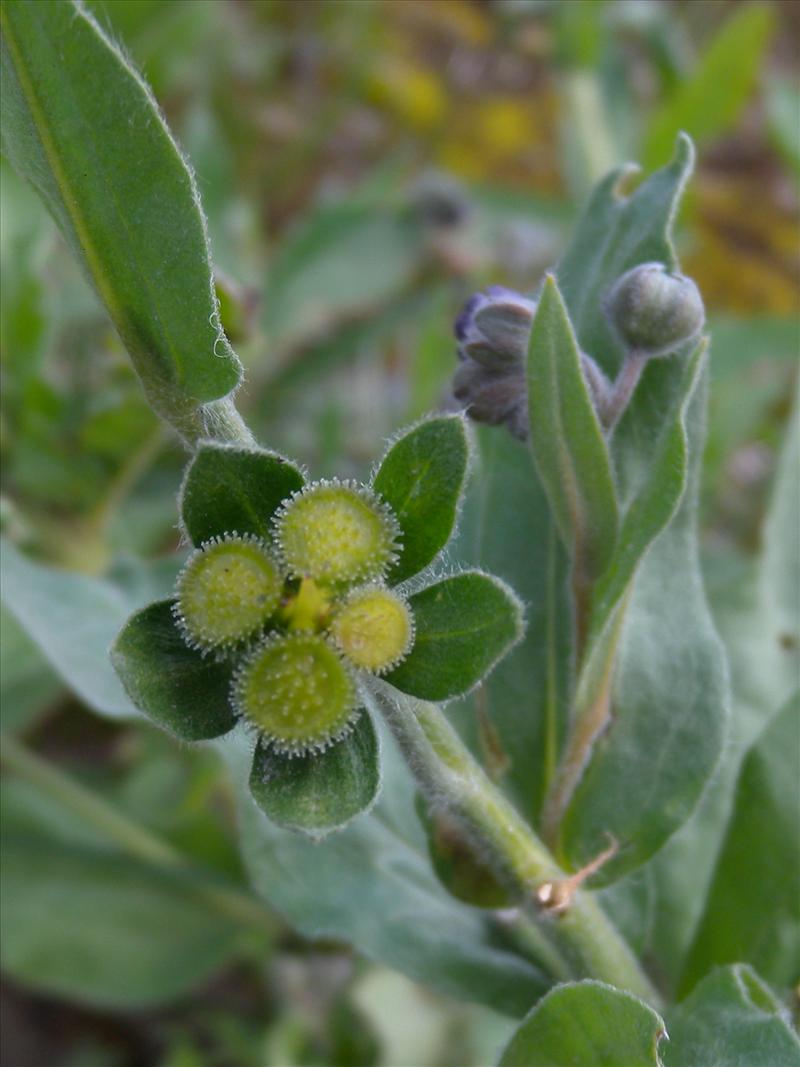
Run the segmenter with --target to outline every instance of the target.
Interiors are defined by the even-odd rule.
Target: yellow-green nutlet
[[[284,580],[277,564],[262,541],[252,536],[240,537],[234,534],[207,541],[191,555],[178,578],[175,617],[187,643],[192,647],[207,651],[232,647],[255,635],[278,607]]]
[[[284,635],[272,635],[254,650],[237,671],[233,679],[232,701],[239,714],[251,722],[276,751],[289,755],[300,755],[313,751],[322,751],[349,732],[357,715],[356,683],[338,651],[322,636],[307,632],[297,632]]]
[[[394,592],[381,586],[373,585],[355,590],[337,612],[331,624],[330,632],[342,652],[357,666],[378,674],[385,673],[399,664],[410,651],[414,635],[413,619],[408,605],[404,599]]]
[[[332,586],[342,586],[379,577],[396,558],[399,545],[399,526],[391,510],[372,492],[355,484],[323,481],[312,484],[291,498],[278,514],[276,521],[276,539],[288,569],[296,577],[307,577]]]

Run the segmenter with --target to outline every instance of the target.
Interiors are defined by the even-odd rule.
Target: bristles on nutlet
[[[413,643],[414,635],[413,617],[406,601],[395,592],[378,585],[370,585],[354,591],[337,612],[330,627],[330,632],[340,650],[357,666],[377,674],[382,674],[394,668],[406,657]]]
[[[399,526],[391,510],[368,488],[336,481],[322,481],[313,484],[294,495],[276,516],[276,539],[288,570],[297,577],[307,577],[332,586],[348,585],[379,577],[397,557],[399,546]]]
[[[278,565],[262,542],[251,536],[226,535],[204,543],[189,558],[178,578],[175,617],[187,643],[204,651],[229,648],[255,635],[278,607],[283,585],[283,578]]]
[[[301,755],[315,751],[322,751],[351,731],[356,716],[357,702],[355,682],[338,651],[321,636],[305,631],[280,636],[274,635],[266,639],[241,665],[233,678],[232,699],[235,709],[279,752],[289,755]]]

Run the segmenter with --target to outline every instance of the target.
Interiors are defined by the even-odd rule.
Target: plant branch
[[[226,884],[217,874],[193,865],[174,847],[114,808],[111,804],[27,748],[11,735],[3,733],[0,739],[0,759],[5,767],[26,780],[97,830],[121,851],[134,858],[152,866],[188,876],[187,884],[196,895],[244,926],[272,938],[279,928],[277,921],[260,902],[235,886]]]
[[[594,977],[630,991],[657,1007],[659,997],[631,951],[590,893],[576,890],[569,908],[555,918],[536,906],[536,894],[543,886],[569,880],[551,854],[505,796],[495,787],[437,706],[402,695],[387,684],[373,679],[369,684],[369,696],[385,718],[418,783],[431,804],[440,806],[457,820],[479,849],[491,859],[499,873],[520,896],[523,907],[535,916],[555,951],[578,975]]]

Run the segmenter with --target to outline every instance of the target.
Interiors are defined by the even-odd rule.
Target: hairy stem
[[[187,876],[187,884],[191,891],[228,917],[261,934],[273,938],[279,929],[277,921],[257,900],[234,885],[228,885],[215,873],[196,867],[171,845],[117,810],[109,803],[24,746],[12,736],[4,733],[0,742],[0,758],[7,769],[24,778],[54,800],[100,832],[122,852],[149,865]]]
[[[534,914],[560,960],[566,960],[574,974],[603,980],[637,995],[657,1007],[658,996],[631,951],[591,894],[577,890],[565,912],[554,917],[536,909],[536,893],[543,885],[565,882],[568,876],[509,801],[490,780],[453,729],[438,706],[406,697],[383,682],[370,682],[369,695],[386,720],[421,789],[432,805],[439,805],[457,820],[479,849],[492,860],[498,872],[519,895],[526,911]]]
[[[624,361],[612,386],[603,413],[603,420],[607,433],[611,433],[616,426],[629,403],[649,357],[632,349]]]
[[[543,809],[542,824],[545,840],[552,846],[557,842],[561,820],[589,761],[594,743],[610,722],[611,712],[611,691],[614,669],[628,598],[626,597],[620,605],[611,622],[593,645],[580,678],[575,703],[575,712],[565,747]]]

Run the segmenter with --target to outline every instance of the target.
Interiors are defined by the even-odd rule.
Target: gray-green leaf
[[[574,984],[559,986],[542,999],[522,1023],[501,1057],[499,1067],[631,1067],[659,1067],[658,1048],[666,1033],[663,1021],[655,1011],[636,997],[596,981],[587,981]]]
[[[431,870],[425,838],[414,811],[415,790],[409,773],[389,736],[381,732],[384,786],[376,807],[344,829],[318,842],[281,828],[262,816],[250,797],[247,782],[251,761],[249,746],[237,731],[217,744],[231,766],[239,800],[240,836],[243,855],[254,888],[306,937],[346,939],[369,959],[377,960],[448,995],[484,1003],[505,1014],[520,1015],[549,987],[549,980],[529,962],[497,944],[488,920],[478,911],[454,900],[442,887]]]
[[[607,565],[614,547],[618,523],[616,494],[608,449],[581,368],[580,354],[568,314],[554,277],[547,276],[534,317],[529,344],[527,362],[530,439],[534,460],[561,535],[585,581],[598,578]]]
[[[289,830],[301,831],[318,840],[331,831],[342,829],[356,817],[370,808],[380,790],[380,754],[377,736],[369,714],[364,710],[351,734],[324,752],[290,757],[276,753],[262,740],[257,745],[250,777],[250,790],[259,807],[272,822]]]
[[[497,578],[474,571],[451,576],[429,586],[410,597],[409,601],[415,622],[416,634],[414,644],[408,657],[386,677],[388,681],[402,691],[425,700],[445,700],[464,694],[489,673],[497,662],[522,636],[523,625],[521,605],[511,590]]]
[[[111,649],[111,661],[133,703],[159,725],[183,740],[192,741],[216,737],[229,731],[237,721],[229,700],[231,667],[188,647],[175,622],[172,600],[157,601],[134,614],[116,638]]]
[[[788,986],[796,979],[800,949],[800,787],[798,783],[798,756],[800,752],[800,692],[770,724],[748,753],[739,775],[732,814],[708,896],[682,980],[683,989],[690,989],[712,966],[737,961],[748,961],[767,979],[778,987]]]
[[[464,488],[469,458],[469,446],[465,422],[461,416],[447,415],[430,418],[414,427],[393,444],[380,464],[373,483],[375,489],[393,510],[400,524],[403,544],[401,556],[390,572],[389,581],[396,583],[415,575],[431,562],[448,541],[452,533]]]
[[[59,828],[67,816],[20,780],[4,779],[2,789],[3,864],[0,873],[0,960],[5,971],[19,981],[56,996],[113,1009],[140,1009],[162,1004],[194,990],[235,955],[242,935],[242,925],[226,918],[202,897],[195,870],[191,875],[150,867],[98,842],[91,842]]]
[[[250,534],[270,540],[270,519],[283,500],[302,488],[305,479],[297,467],[280,455],[268,451],[202,442],[187,470],[181,492],[180,507],[183,525],[195,545],[226,533]]]
[[[144,82],[81,4],[59,0],[10,0],[2,5],[2,148],[18,171],[32,182],[82,263],[128,349],[153,407],[177,424],[191,422],[197,406],[227,395],[239,382],[240,366],[218,323],[205,225],[194,180]]]
[[[670,1040],[663,1050],[664,1067],[800,1067],[800,1045],[785,1008],[751,968],[740,964],[715,971],[701,982],[692,994],[667,1016]]]

